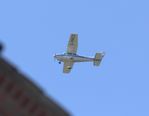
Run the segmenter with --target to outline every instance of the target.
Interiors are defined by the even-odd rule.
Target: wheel
[[[0,53],[3,49],[3,46],[0,42]]]

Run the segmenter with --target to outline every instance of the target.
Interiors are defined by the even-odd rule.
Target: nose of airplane
[[[56,54],[53,55],[54,59],[58,58],[56,56]]]
[[[57,59],[57,55],[55,54],[52,56],[54,57],[54,61],[58,60]]]

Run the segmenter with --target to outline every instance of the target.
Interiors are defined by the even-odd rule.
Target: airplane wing
[[[67,53],[69,53],[76,54],[78,46],[78,34],[71,34],[70,37],[67,48]]]
[[[66,61],[65,63],[64,61],[63,73],[69,73],[71,70],[73,66],[73,62],[71,61]]]

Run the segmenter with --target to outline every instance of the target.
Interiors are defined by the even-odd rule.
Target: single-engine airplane
[[[82,56],[75,54],[77,53],[78,43],[78,34],[71,34],[70,37],[67,48],[67,52],[66,53],[57,55],[55,53],[54,58],[57,59],[59,62],[60,65],[62,61],[63,63],[64,61],[63,72],[64,73],[68,73],[70,72],[72,68],[74,63],[79,62],[93,62],[94,66],[99,66],[101,62],[101,61],[105,54],[104,52],[98,53],[96,53],[94,58],[91,58]]]

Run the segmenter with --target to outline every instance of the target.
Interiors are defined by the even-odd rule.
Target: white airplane
[[[63,73],[68,73],[70,72],[72,68],[74,63],[79,62],[93,62],[94,66],[99,66],[101,62],[101,61],[105,54],[104,52],[100,53],[96,53],[94,58],[91,58],[82,56],[75,54],[77,53],[78,43],[78,34],[71,34],[70,37],[67,48],[67,52],[63,54],[58,55],[54,55],[54,58],[58,60],[60,65],[62,61],[63,63],[64,61]]]

